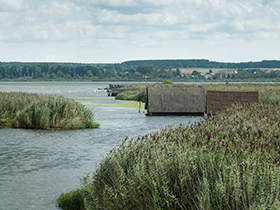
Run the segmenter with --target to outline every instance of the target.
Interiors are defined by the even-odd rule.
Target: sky
[[[280,59],[280,0],[274,0],[132,0],[0,0],[0,62],[16,61],[27,62],[68,62],[91,63],[119,63],[130,60],[163,59],[208,59],[212,61],[227,62],[242,62]]]

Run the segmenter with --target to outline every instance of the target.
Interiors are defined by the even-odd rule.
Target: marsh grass
[[[111,151],[101,163],[92,178],[86,177],[82,183],[82,187],[87,193],[83,193],[83,201],[82,208],[87,209],[197,209],[201,210],[208,209],[280,209],[280,130],[279,121],[280,84],[234,84],[212,85],[203,85],[206,90],[231,91],[259,91],[259,104],[236,104],[225,111],[200,123],[192,125],[181,125],[177,127],[167,128],[152,135],[147,135],[137,139],[126,139],[120,147]],[[57,202],[59,206],[65,209],[72,207]],[[134,101],[138,93],[131,93],[127,95],[134,95]],[[71,196],[66,199],[72,200]]]
[[[259,101],[263,103],[270,104],[278,104],[280,101],[280,84],[252,84],[246,83],[244,84],[208,84],[196,85],[192,84],[187,86],[202,86],[204,87],[206,92],[209,90],[224,91],[229,91],[246,92],[257,91],[259,94]],[[130,100],[139,101],[145,102],[146,98],[146,90],[143,85],[139,86],[140,87],[144,87],[137,91],[128,91],[121,93],[117,95],[116,99],[121,100]],[[160,85],[181,86],[186,86],[185,84],[168,84],[168,82],[164,83],[165,84],[160,83],[152,84],[154,85]],[[123,86],[127,87],[131,86],[125,85]],[[134,88],[138,85],[133,85]],[[151,86],[151,84],[148,84],[148,86]]]
[[[17,92],[6,93],[4,92],[0,92],[0,126],[5,127],[23,128],[42,129],[72,129],[91,128],[98,127],[98,124],[93,122],[93,114],[91,110],[87,108],[83,105],[72,100],[67,99],[62,96],[55,96],[32,94]]]
[[[63,206],[70,206],[72,207],[68,209],[71,209],[80,210],[84,209],[84,199],[87,195],[88,197],[87,191],[86,191],[83,189],[79,189],[66,193],[61,194],[58,200],[59,204]]]
[[[206,92],[208,90],[225,91],[229,91],[244,92],[257,91],[259,94],[259,102],[269,104],[278,104],[280,101],[280,84],[252,84],[246,83],[244,84],[209,84],[201,85],[205,88]]]
[[[115,99],[120,100],[129,100],[145,102],[146,100],[146,90],[145,88],[141,88],[141,89],[134,91],[126,91],[118,94]]]
[[[119,148],[112,150],[101,163],[92,178],[86,177],[82,183],[82,189],[88,192],[83,197],[83,208],[88,209],[197,209],[202,210],[209,209],[280,209],[280,133],[279,118],[280,110],[278,105],[260,103],[258,104],[236,104],[225,111],[200,123],[192,125],[181,125],[173,128],[167,127],[162,131],[136,139],[125,139]],[[66,209],[72,206],[63,205],[58,202],[59,206]]]
[[[105,100],[111,99],[115,99],[115,97],[110,97],[106,96],[108,97],[67,97],[70,99],[84,99],[88,100],[92,99],[96,100],[94,99],[107,99]]]

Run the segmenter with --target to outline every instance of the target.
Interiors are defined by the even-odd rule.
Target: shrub
[[[57,201],[59,204],[58,206],[64,209],[67,209],[80,210],[84,209],[84,197],[86,197],[86,191],[83,189],[78,189],[70,192],[64,193],[63,192],[60,196],[57,200]]]
[[[161,83],[164,84],[172,84],[174,83],[170,80],[165,80]]]

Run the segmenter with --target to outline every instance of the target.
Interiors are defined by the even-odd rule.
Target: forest
[[[132,61],[128,61],[121,63],[121,65],[126,66],[138,66],[144,64],[148,65],[152,65],[156,67],[168,66],[172,66],[174,68],[227,68],[233,68],[237,69],[248,68],[279,68],[280,66],[280,60],[265,60],[258,62],[242,62],[236,63],[224,62],[210,61],[206,59],[180,59],[182,60],[177,59],[173,60],[171,59],[169,60],[144,60]]]
[[[39,80],[44,80],[48,81],[57,80],[85,80],[89,81],[106,80],[116,80],[131,81],[143,80],[146,76],[152,80],[160,80],[164,79],[179,80],[198,79],[200,80],[208,78],[200,75],[199,68],[209,68],[209,73],[212,68],[234,69],[238,73],[230,76],[226,75],[212,75],[211,79],[214,80],[230,79],[234,80],[241,79],[268,78],[279,78],[280,73],[277,71],[266,72],[261,69],[266,68],[280,68],[280,61],[276,60],[265,60],[258,62],[227,63],[221,62],[211,61],[204,59],[179,59],[177,60],[143,60],[127,61],[120,63],[105,64],[97,63],[57,63],[51,62],[47,63],[25,62],[0,62],[0,80],[4,81],[9,80],[18,80],[22,81]],[[183,77],[180,68],[198,68],[193,73],[194,76],[189,78]]]

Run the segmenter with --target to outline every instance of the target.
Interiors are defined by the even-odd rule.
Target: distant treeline
[[[170,67],[162,67],[158,68],[151,65],[129,66],[120,64],[83,64],[61,63],[20,63],[14,62],[12,63],[0,63],[0,80],[33,80],[31,79],[40,80],[137,80],[142,79],[145,75],[149,74],[148,76],[154,79],[167,78],[172,78],[180,75],[181,72],[178,70],[174,70]]]
[[[222,62],[210,61],[206,59],[178,59],[174,60],[144,60],[128,61],[121,63],[122,65],[127,66],[137,66],[145,64],[146,65],[152,65],[156,67],[169,66],[173,67],[174,68],[233,68],[237,69],[246,68],[280,68],[280,60],[265,60],[257,62],[244,62],[236,63]]]
[[[146,75],[152,79],[165,79],[180,78],[181,73],[180,68],[225,68],[238,69],[242,70],[245,69],[276,68],[280,68],[280,61],[275,60],[255,62],[233,63],[225,63],[206,60],[202,59],[198,60],[191,59],[193,60],[150,60],[128,61],[122,63],[110,64],[95,64],[73,63],[55,63],[51,62],[47,63],[12,62],[0,62],[0,80],[137,80],[141,79]]]

